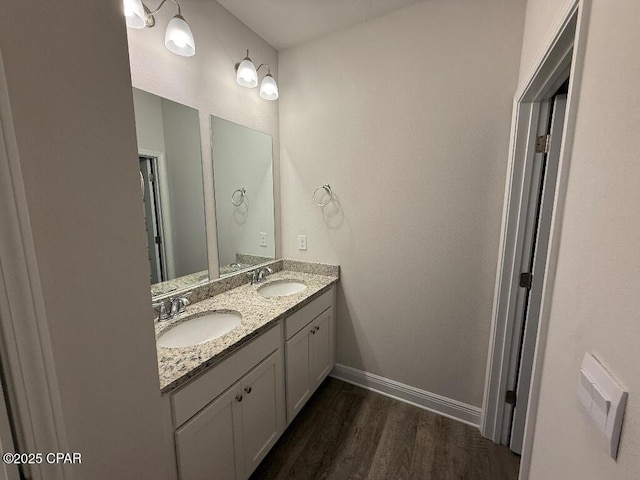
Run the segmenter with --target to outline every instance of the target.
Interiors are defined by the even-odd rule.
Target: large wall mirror
[[[211,136],[214,178],[219,264],[221,277],[275,259],[275,238],[272,138],[266,134],[212,115],[211,120]]]
[[[209,281],[204,203],[202,158],[199,115],[197,110],[133,87],[133,94],[139,155],[140,177],[145,218],[150,274],[151,291],[153,296],[161,295]]]

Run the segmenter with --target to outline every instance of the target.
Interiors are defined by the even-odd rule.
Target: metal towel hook
[[[232,193],[231,200],[232,204],[237,207],[241,205],[244,202],[246,193],[246,189],[243,187],[236,190]],[[239,192],[239,195],[235,195],[238,194]]]
[[[313,193],[313,201],[317,206],[322,207],[328,205],[331,201],[333,197],[333,194],[331,188],[329,184],[325,184],[315,189]],[[317,194],[320,190],[324,190],[327,194],[329,198],[326,202],[322,203],[320,202],[318,196],[317,198]]]

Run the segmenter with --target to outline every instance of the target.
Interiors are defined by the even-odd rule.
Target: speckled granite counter
[[[156,322],[156,336],[187,317],[197,313],[216,310],[234,310],[242,314],[241,324],[221,337],[206,343],[182,348],[166,348],[157,346],[161,393],[166,393],[174,389],[239,348],[257,335],[266,330],[275,322],[303,306],[317,294],[326,290],[334,283],[338,281],[338,267],[332,267],[336,270],[323,270],[322,273],[335,273],[335,275],[323,275],[289,270],[279,271],[271,275],[262,283],[258,285],[245,284],[189,306],[186,313],[175,319],[165,322]],[[289,279],[304,282],[308,287],[301,292],[283,297],[266,298],[256,292],[258,287],[281,279]],[[319,271],[318,266],[309,271]]]

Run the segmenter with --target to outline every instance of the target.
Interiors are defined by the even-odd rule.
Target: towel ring
[[[234,191],[231,197],[231,201],[233,205],[237,207],[241,205],[244,201],[245,199],[246,189],[243,187]],[[239,193],[239,195],[235,194]]]
[[[333,195],[331,188],[329,184],[325,184],[315,189],[313,193],[313,201],[317,206],[322,207],[323,207],[327,205],[332,201]],[[329,197],[327,201],[323,203],[320,203],[317,199],[317,194],[319,190],[324,190],[328,195]]]

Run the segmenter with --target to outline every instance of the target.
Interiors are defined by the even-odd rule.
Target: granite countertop
[[[260,333],[266,330],[276,321],[305,304],[314,295],[329,288],[331,284],[337,282],[338,277],[284,270],[268,276],[266,280],[260,284],[246,284],[232,289],[187,307],[187,311],[178,317],[165,322],[155,322],[156,339],[163,332],[194,314],[216,310],[231,310],[239,312],[242,316],[241,324],[224,335],[211,341],[192,346],[180,348],[168,348],[157,346],[161,393],[166,393],[176,388],[207,368],[221,360]],[[267,298],[257,293],[258,287],[281,279],[289,279],[304,282],[308,287],[301,292],[283,297]]]

